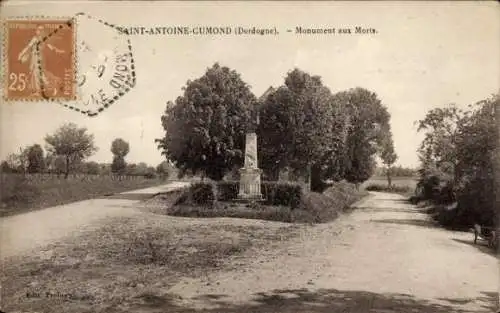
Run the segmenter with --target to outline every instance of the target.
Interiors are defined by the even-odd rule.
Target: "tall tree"
[[[129,143],[124,140],[120,138],[116,138],[118,139],[113,140],[111,147],[111,151],[113,154],[113,160],[111,166],[112,172],[118,174],[123,174],[126,168],[125,156],[129,153],[130,149]]]
[[[389,123],[390,115],[385,107],[375,93],[360,87],[341,92],[338,96],[344,104],[345,109],[348,113],[346,121],[345,132],[345,151],[343,164],[344,170],[343,176],[347,181],[358,184],[366,180],[371,177],[374,171],[376,163],[374,158],[378,151],[380,151],[383,144],[383,139],[388,136],[387,132],[391,130]]]
[[[261,140],[260,151],[262,167],[266,170],[273,172],[276,179],[276,171],[288,167],[301,176],[308,177],[312,190],[320,189],[321,183],[325,176],[328,162],[337,156],[340,135],[333,130],[337,125],[332,104],[332,95],[329,89],[323,85],[319,76],[313,76],[299,69],[294,69],[286,76],[284,85],[275,90],[268,93],[262,101],[260,112],[260,119],[259,132]]]
[[[112,173],[120,175],[124,173],[126,168],[126,163],[124,158],[119,156],[114,156],[111,165],[111,169]]]
[[[457,164],[455,156],[456,143],[458,134],[458,128],[459,122],[464,116],[464,112],[456,107],[453,103],[445,107],[433,109],[429,111],[423,119],[418,121],[418,131],[425,131],[425,137],[419,148],[419,153],[427,162],[431,162],[440,168],[447,169],[447,173],[451,176],[455,175]]]
[[[20,171],[24,173],[27,173],[29,164],[29,157],[28,155],[29,151],[29,147],[24,147],[26,148],[19,148],[19,153],[17,156],[19,164]]]
[[[39,173],[43,171],[45,167],[44,152],[42,148],[39,144],[35,144],[27,148],[27,159],[28,163],[27,170],[30,173]]]
[[[10,168],[12,172],[16,173],[20,173],[24,172],[24,165],[21,160],[21,158],[18,154],[12,153],[10,153],[7,157],[5,161],[8,166],[8,168]]]
[[[162,178],[166,178],[170,177],[174,173],[175,169],[171,163],[168,161],[166,160],[157,165],[156,169],[156,173],[162,177]]]
[[[496,222],[496,226],[500,225],[500,191],[500,92],[498,92],[494,100],[494,118],[496,126],[496,140],[494,164],[494,169],[495,175],[494,175],[496,200],[493,206],[494,211],[497,215]],[[496,246],[500,245],[500,238],[497,238]]]
[[[188,172],[195,174],[201,172],[212,179],[219,180],[236,165],[241,166],[243,162],[244,143],[247,123],[249,123],[251,107],[256,104],[256,98],[251,92],[249,87],[241,78],[237,72],[216,63],[201,77],[192,81],[188,81],[183,90],[183,95],[177,98],[174,103],[167,103],[167,109],[161,119],[165,134],[163,138],[156,140],[158,147],[166,158],[172,160],[180,170],[182,175]]]
[[[457,142],[459,134],[459,127],[460,121],[464,122],[463,118],[467,116],[471,112],[464,112],[456,107],[453,103],[446,106],[430,110],[422,120],[417,121],[418,131],[426,133],[424,139],[421,143],[418,151],[421,162],[421,168],[419,172],[420,177],[419,181],[427,197],[441,197],[443,202],[452,201],[456,198],[457,189],[459,188],[458,161],[456,157]],[[441,185],[446,185],[447,192],[447,196],[442,193],[437,191]]]
[[[455,169],[453,185],[460,206],[461,220],[456,221],[461,224],[467,224],[467,220],[477,222],[483,225],[491,226],[495,224],[495,211],[494,170],[493,172],[497,134],[496,132],[494,112],[495,99],[488,99],[478,103],[471,107],[471,111],[464,115],[458,122],[456,134],[454,154],[455,156]]]
[[[426,130],[425,137],[420,148],[421,167],[419,184],[424,191],[423,196],[428,199],[437,202],[446,202],[457,201],[457,206],[454,216],[442,221],[450,226],[469,227],[474,223],[489,226],[493,226],[497,223],[495,205],[495,179],[493,170],[496,150],[497,135],[495,113],[494,109],[499,100],[498,95],[470,106],[466,111],[462,111],[451,105],[441,108],[430,110],[424,119],[419,122],[419,130]]]
[[[382,139],[381,151],[380,156],[381,159],[386,168],[385,167],[385,172],[387,179],[389,188],[392,186],[392,168],[398,157],[394,150],[394,146],[392,137],[392,133],[389,129],[386,133],[385,138]]]
[[[86,128],[79,128],[75,123],[67,123],[57,129],[55,133],[51,135],[48,135],[44,138],[47,144],[47,150],[51,153],[57,156],[63,157],[65,162],[65,178],[67,178],[72,168],[72,165],[92,155],[97,149],[94,144],[94,136],[88,133]]]
[[[124,158],[129,152],[130,150],[130,144],[121,138],[116,138],[112,143],[111,148],[111,152],[112,152],[114,156],[119,156]]]

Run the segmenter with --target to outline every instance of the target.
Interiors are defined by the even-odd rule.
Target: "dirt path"
[[[74,236],[83,229],[91,227],[98,221],[111,216],[125,216],[141,213],[133,207],[140,200],[158,193],[165,192],[187,185],[183,182],[171,182],[169,184],[121,193],[107,198],[86,200],[64,205],[57,206],[9,217],[0,218],[0,260],[10,256],[36,251],[36,248],[69,236]]]
[[[496,257],[472,245],[472,234],[447,231],[436,227],[426,220],[427,216],[405,202],[401,196],[375,192],[355,211],[332,223],[316,226],[282,250],[248,256],[249,261],[230,272],[220,272],[197,279],[184,279],[168,291],[184,307],[202,308],[211,312],[328,312],[337,313],[377,312],[381,313],[426,312],[442,313],[461,312],[492,312],[496,305],[499,282],[498,262]]]

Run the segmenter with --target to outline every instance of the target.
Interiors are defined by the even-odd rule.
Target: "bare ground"
[[[451,232],[435,227],[417,208],[406,203],[400,195],[373,192],[371,197],[359,204],[357,210],[330,223],[313,226],[286,224],[266,221],[224,218],[194,219],[158,215],[159,208],[140,210],[136,206],[107,202],[118,207],[111,216],[88,220],[85,229],[77,233],[71,232],[69,226],[54,234],[34,228],[31,234],[17,239],[24,252],[11,250],[4,262],[2,304],[11,312],[13,308],[27,312],[211,312],[215,313],[266,312],[359,313],[363,312],[386,313],[413,313],[492,312],[497,308],[499,279],[497,257],[482,246],[472,246],[472,234]],[[45,236],[36,249],[30,237],[37,237],[38,230]],[[61,294],[72,295],[73,299],[61,299]],[[55,296],[49,297],[40,293],[48,291]],[[32,253],[27,253],[27,247],[33,248]]]
[[[491,312],[497,309],[499,278],[497,257],[482,248],[472,245],[472,234],[447,231],[436,227],[427,220],[427,216],[405,202],[401,196],[384,193],[373,193],[371,197],[358,205],[360,208],[332,223],[319,225],[304,233],[285,249],[262,254],[249,256],[247,264],[234,271],[215,273],[208,277],[183,280],[169,290],[169,294],[183,296],[177,304],[196,308],[211,308],[213,312],[408,312]]]

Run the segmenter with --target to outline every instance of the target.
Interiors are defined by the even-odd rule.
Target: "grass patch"
[[[213,218],[218,217],[244,218],[249,219],[256,219],[285,222],[293,222],[293,211],[291,208],[284,206],[276,206],[257,203],[247,203],[217,202],[211,205],[202,205],[180,204],[167,208],[167,214],[172,216],[195,217]]]
[[[225,268],[233,258],[237,257],[247,250],[271,245],[295,235],[295,228],[285,225],[243,225],[224,223],[220,221],[180,219],[152,214],[143,214],[137,217],[116,218],[101,225],[95,229],[90,229],[78,236],[46,247],[38,255],[12,258],[4,260],[0,280],[2,287],[2,309],[8,312],[17,310],[35,312],[71,313],[76,312],[128,312],[144,294],[162,295],[182,277],[197,277],[207,272]]]
[[[150,187],[166,183],[163,179],[148,179],[141,177],[120,180],[107,176],[85,177],[75,178],[71,177],[67,179],[52,177],[48,177],[44,179],[31,179],[22,175],[12,174],[1,174],[1,191],[0,216],[5,216],[17,214],[32,210],[44,208],[93,198],[131,190]]]

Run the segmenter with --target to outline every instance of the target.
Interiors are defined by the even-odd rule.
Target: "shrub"
[[[147,172],[149,173],[144,174],[144,177],[147,179],[153,179],[157,177],[156,173],[151,172]]]
[[[303,195],[299,209],[295,211],[294,220],[298,222],[319,223],[324,222],[331,221],[338,217],[339,211],[340,208],[333,203],[332,204],[332,199],[324,194],[313,192],[308,192]]]
[[[194,182],[180,194],[175,201],[173,205],[189,204],[200,205],[204,206],[205,205],[212,205],[215,199],[214,187],[212,183],[206,182]]]
[[[222,181],[217,183],[217,199],[223,201],[229,201],[234,199],[237,198],[239,190],[239,182],[235,181]]]
[[[14,205],[27,205],[32,203],[38,199],[41,193],[39,188],[34,185],[30,184],[28,179],[24,176],[12,175],[2,175],[1,198],[2,204],[7,206]]]
[[[215,199],[214,188],[213,183],[198,182],[194,183],[190,186],[189,191],[190,199],[196,204],[201,205],[212,204]]]
[[[414,205],[416,205],[422,200],[421,197],[417,196],[412,196],[409,198],[409,202]]]
[[[368,191],[390,192],[397,193],[407,193],[411,192],[411,188],[408,186],[404,186],[392,185],[390,186],[382,184],[371,184],[364,188]]]
[[[303,194],[300,205],[297,209],[293,211],[293,220],[297,222],[322,223],[328,222],[334,220],[343,212],[347,212],[351,210],[351,205],[358,200],[365,196],[367,192],[358,191],[355,185],[345,182],[335,182],[322,193],[308,192]]]
[[[273,205],[277,205],[288,206],[292,208],[296,208],[300,203],[302,196],[302,188],[300,184],[287,182],[261,182],[261,191],[263,194],[266,204]]]

